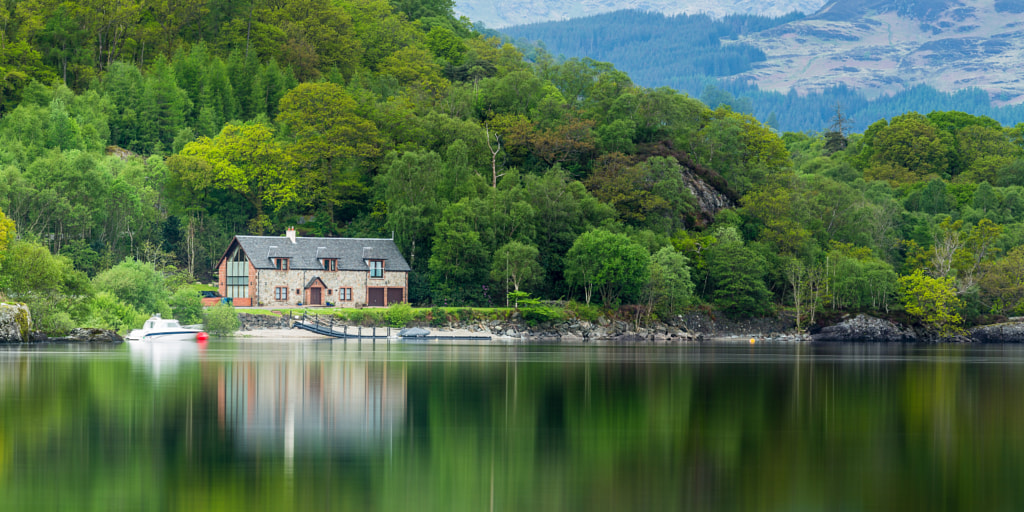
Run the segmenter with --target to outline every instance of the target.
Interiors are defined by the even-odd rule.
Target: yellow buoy
[[[756,343],[756,339],[752,337],[749,341],[750,344],[754,344]]]

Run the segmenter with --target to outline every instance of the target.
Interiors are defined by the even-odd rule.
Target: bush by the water
[[[97,291],[103,291],[111,293],[121,301],[132,306],[141,313],[148,315],[158,313],[170,317],[172,313],[166,301],[169,294],[163,274],[156,269],[153,264],[128,258],[110,269],[99,274],[93,281]]]
[[[440,307],[436,307],[431,308],[430,317],[430,325],[433,327],[441,327],[447,324],[447,316],[444,310]]]
[[[203,321],[204,329],[211,334],[218,335],[228,335],[240,329],[241,325],[234,307],[227,304],[222,303],[206,310],[204,316]]]
[[[385,318],[389,326],[396,328],[405,327],[414,317],[413,307],[407,303],[399,303],[389,306],[385,314]]]
[[[192,286],[185,286],[180,288],[172,295],[168,301],[173,313],[173,317],[184,325],[196,324],[201,322],[203,310],[202,305],[202,300],[197,289]]]
[[[565,310],[545,305],[538,304],[527,307],[521,307],[520,310],[523,318],[530,327],[543,323],[566,320]]]
[[[90,315],[83,324],[88,327],[113,330],[120,333],[124,333],[132,329],[139,328],[143,325],[148,316],[139,312],[131,305],[121,301],[114,295],[108,292],[99,292],[91,298],[89,305]]]

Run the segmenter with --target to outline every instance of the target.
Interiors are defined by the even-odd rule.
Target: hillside
[[[787,91],[792,88],[802,93],[843,84],[862,91],[870,97],[894,93],[923,83],[944,92],[974,87],[986,90],[997,104],[1019,104],[1024,102],[1024,84],[1019,77],[1019,63],[1024,52],[1024,10],[1019,3],[1001,0],[920,0],[897,5],[877,0],[831,1],[812,16],[758,33],[738,37],[735,43],[757,47],[766,54],[766,61],[755,65],[753,70],[736,75],[737,78],[754,80],[761,89]]]
[[[84,6],[54,11],[41,4],[0,5],[6,51],[0,53],[4,92],[0,106],[0,298],[29,304],[37,328],[55,334],[79,325],[121,330],[138,325],[154,310],[181,318],[199,298],[187,282],[214,280],[225,249],[236,235],[278,235],[294,225],[302,236],[392,237],[411,267],[407,298],[419,306],[500,306],[514,289],[543,300],[575,300],[580,315],[627,315],[634,323],[681,314],[691,304],[708,304],[733,317],[759,316],[789,307],[802,322],[842,311],[904,311],[947,332],[1024,311],[1024,125],[1003,127],[998,119],[965,114],[968,106],[989,105],[983,91],[945,97],[915,88],[886,106],[953,104],[956,112],[904,113],[882,120],[869,109],[842,109],[871,128],[852,136],[846,123],[805,107],[797,94],[735,98],[744,91],[709,87],[699,100],[665,87],[647,88],[613,65],[586,59],[553,59],[538,47],[522,52],[513,45],[477,32],[441,2],[296,0],[255,9],[148,4],[116,11],[116,25]],[[733,33],[765,31],[764,18],[736,15],[705,23],[700,42],[677,38],[673,55],[716,55],[718,28]],[[803,115],[824,134],[780,133],[780,127]],[[639,60],[666,53],[664,45],[636,36]],[[540,305],[522,316],[537,323],[557,319],[557,313]],[[764,125],[743,109],[779,114]],[[264,303],[276,308],[302,295],[286,294]],[[929,297],[942,296],[941,311],[927,311]]]
[[[806,13],[813,13],[824,4],[824,0],[684,0],[680,1],[666,0],[583,0],[576,3],[556,0],[507,0],[499,1],[477,0],[459,0],[455,6],[455,12],[477,22],[483,22],[487,27],[498,28],[522,24],[571,19],[622,10],[635,10],[662,13],[668,15],[705,13],[717,17],[733,14],[749,14],[765,16],[779,16],[795,11]]]

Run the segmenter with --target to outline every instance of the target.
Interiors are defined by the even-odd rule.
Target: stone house
[[[332,305],[336,307],[381,306],[407,301],[410,268],[392,239],[372,239],[296,237],[294,228],[289,228],[285,236],[235,236],[218,264],[219,291],[222,296],[231,297],[236,306]]]

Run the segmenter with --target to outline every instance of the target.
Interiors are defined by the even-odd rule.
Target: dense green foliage
[[[205,310],[203,316],[203,326],[205,330],[214,335],[229,335],[240,329],[241,325],[234,307],[229,304],[224,303],[220,303]]]
[[[592,296],[605,307],[633,304],[638,315],[671,315],[694,303],[710,303],[736,316],[772,313],[778,307],[793,307],[804,324],[826,309],[886,312],[914,305],[898,291],[898,278],[920,271],[935,279],[952,279],[965,323],[1021,312],[1024,302],[1019,270],[1024,238],[1024,127],[1006,128],[994,119],[953,111],[907,113],[871,124],[863,134],[852,134],[841,110],[822,134],[783,134],[725,105],[715,108],[668,88],[644,89],[611,65],[591,60],[527,59],[513,46],[475,32],[464,20],[453,19],[447,2],[342,1],[326,3],[313,0],[270,5],[176,6],[136,4],[113,33],[89,20],[89,9],[68,14],[27,3],[7,10],[6,40],[23,58],[5,63],[8,80],[0,132],[0,294],[30,303],[48,331],[83,322],[125,328],[140,315],[159,312],[193,318],[196,304],[186,283],[213,280],[216,264],[234,234],[279,234],[294,224],[302,235],[393,237],[412,267],[409,299],[424,306],[499,306],[516,290],[542,300],[580,300],[589,316]],[[59,17],[76,27],[63,40],[54,36]],[[66,40],[73,55],[54,51]]]
[[[760,90],[757,86],[742,80],[719,78],[744,73],[755,63],[765,60],[763,52],[749,45],[732,41],[747,34],[768,29],[802,17],[799,13],[776,18],[747,15],[734,15],[715,20],[706,15],[682,15],[668,16],[655,12],[625,10],[588,17],[502,28],[501,32],[512,38],[538,63],[551,59],[550,55],[607,61],[626,72],[638,84],[650,87],[668,86],[698,97],[711,108],[727,104],[734,110],[751,114],[777,130],[817,132],[827,127],[837,103],[850,115],[852,128],[861,132],[877,119],[895,116],[910,110],[923,112],[954,109],[977,115],[986,115],[1007,124],[1019,123],[1024,110],[1021,106],[994,107],[986,91],[974,88],[946,94],[923,84],[890,96],[885,95],[870,99],[860,92],[842,85],[803,95]]]

